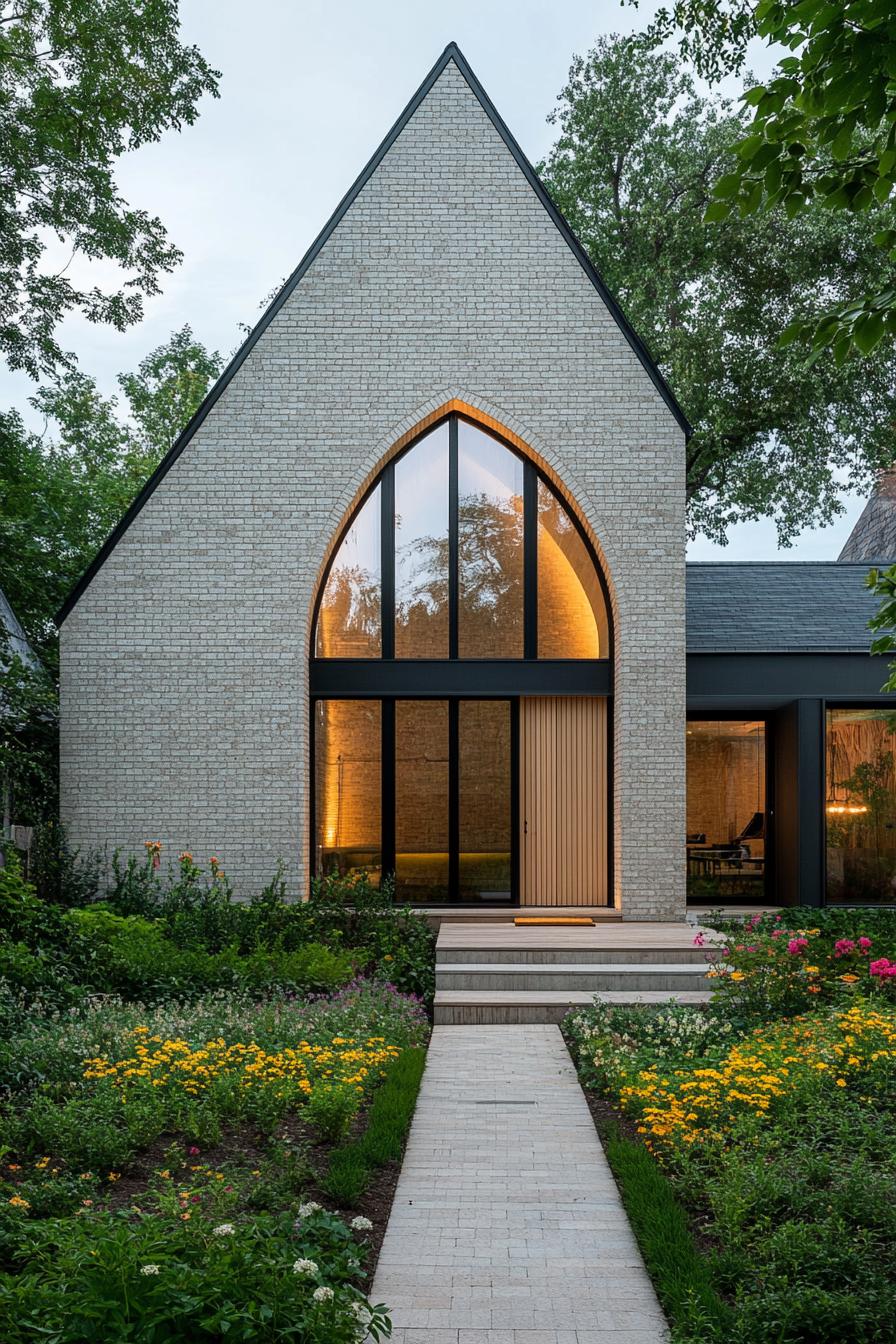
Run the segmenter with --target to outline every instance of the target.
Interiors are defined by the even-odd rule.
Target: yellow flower
[[[30,1203],[26,1200],[18,1196],[12,1196],[8,1201],[9,1205],[15,1208],[24,1209],[30,1208]]]

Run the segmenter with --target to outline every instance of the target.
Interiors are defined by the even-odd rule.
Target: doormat
[[[514,924],[518,926],[594,926],[594,920],[589,917],[561,917],[515,917]]]

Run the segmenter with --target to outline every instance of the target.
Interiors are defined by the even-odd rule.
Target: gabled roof
[[[270,323],[289,298],[380,163],[448,65],[453,61],[599,295],[682,430],[689,436],[692,428],[642,339],[637,335],[496,109],[455,42],[448,45],[294,271],[240,347],[172,447],[118,523],[58,611],[55,622],[61,625],[124,533],[190,441]]]
[[[854,526],[839,556],[841,562],[863,561],[869,563],[889,565],[896,561],[896,472],[885,472],[879,478],[872,493]]]
[[[869,653],[872,636],[866,625],[879,603],[865,585],[867,563],[791,562],[704,562],[687,564],[687,652],[694,653]]]
[[[0,668],[4,667],[2,659],[7,647],[13,655],[17,655],[26,666],[36,669],[41,665],[30,645],[26,634],[4,592],[0,588],[0,635],[4,636],[0,644]]]

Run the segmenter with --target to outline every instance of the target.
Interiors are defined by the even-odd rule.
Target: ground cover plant
[[[405,919],[383,911],[381,898],[362,890],[360,906],[327,923],[338,891],[297,918],[278,887],[236,911],[219,864],[206,876],[184,855],[173,875],[159,879],[150,850],[104,903],[69,907],[43,902],[12,865],[0,873],[0,1338],[15,1344],[41,1340],[64,1344],[92,1341],[296,1340],[304,1344],[341,1344],[388,1332],[386,1308],[367,1300],[366,1293],[422,1071],[429,1023],[421,996],[402,993],[388,977]],[[345,1198],[337,1187],[338,1154],[356,1149],[365,1155],[360,1177]],[[155,900],[138,912],[121,914],[122,896],[136,883]]]
[[[864,912],[854,912],[797,932],[772,916],[727,928],[727,960],[713,963],[714,1001],[704,1010],[676,1006],[623,1008],[597,1004],[569,1015],[564,1029],[603,1132],[609,1159],[678,1344],[722,1340],[741,1344],[829,1344],[892,1339],[896,1286],[892,1248],[896,1230],[893,1196],[896,1162],[892,1137],[896,1108],[896,1002],[891,975],[872,971],[875,962],[891,962],[882,923],[865,932]]]
[[[377,887],[362,876],[351,880],[334,876],[315,881],[309,902],[289,900],[280,870],[262,892],[239,900],[215,855],[203,870],[186,851],[165,868],[159,843],[149,841],[142,859],[113,857],[111,881],[102,882],[100,865],[65,853],[61,873],[53,862],[53,901],[43,900],[13,864],[0,870],[0,978],[15,987],[55,996],[60,1003],[75,1002],[87,992],[110,992],[144,1001],[198,995],[217,988],[242,989],[255,994],[277,990],[302,994],[330,991],[363,972],[431,1003],[434,987],[434,936],[425,919],[394,904],[390,880]]]

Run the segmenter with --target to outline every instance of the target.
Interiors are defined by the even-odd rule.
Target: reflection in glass
[[[449,629],[448,456],[448,425],[444,423],[418,441],[395,465],[395,657],[400,658],[447,658],[449,651]]]
[[[508,701],[461,701],[459,705],[459,898],[464,901],[511,899],[511,748],[510,705]]]
[[[374,658],[381,656],[381,519],[380,486],[377,485],[353,519],[334,559],[323,593],[318,614],[315,641],[316,657]]]
[[[835,709],[827,711],[826,764],[827,901],[834,903],[890,903],[896,901],[896,768],[896,719],[891,711],[868,709]]]
[[[381,710],[379,701],[331,700],[317,701],[315,708],[315,820],[316,872],[322,876],[335,871],[342,875],[365,871],[377,884],[381,873]]]
[[[687,721],[687,823],[688,894],[691,898],[712,901],[765,896],[766,827],[765,780],[766,775],[765,728],[763,721]]]
[[[449,895],[449,726],[447,701],[397,700],[395,706],[395,775],[396,895],[399,900],[425,903],[446,900]]]
[[[562,503],[543,482],[538,482],[537,566],[538,622],[538,658],[605,658],[609,656],[607,612],[596,568],[580,534]]]
[[[458,634],[460,657],[483,658],[523,657],[523,461],[488,434],[461,420],[458,427]]]

